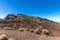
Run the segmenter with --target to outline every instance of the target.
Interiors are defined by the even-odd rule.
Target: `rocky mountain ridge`
[[[47,19],[42,18],[33,16],[29,16],[22,14],[18,14],[16,15],[12,14],[8,14],[4,19],[0,19],[0,28],[2,29],[6,29],[6,28],[10,29],[17,30],[20,28],[21,28],[34,29],[35,31],[36,28],[45,29],[46,29],[52,32],[53,34],[56,30],[56,32],[59,31],[60,31],[60,24]]]

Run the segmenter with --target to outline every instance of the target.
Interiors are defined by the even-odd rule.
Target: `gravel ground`
[[[21,32],[17,30],[0,30],[0,34],[6,34],[9,40],[60,40],[60,37],[55,37],[57,36],[53,37],[48,36],[48,37],[45,35],[39,35],[34,33],[28,32],[25,31]]]

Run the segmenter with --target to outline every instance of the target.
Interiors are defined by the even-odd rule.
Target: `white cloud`
[[[1,12],[0,13],[0,18],[2,18],[2,19],[6,17],[4,16],[8,15]]]
[[[49,19],[52,20],[56,22],[60,22],[60,17],[58,16],[56,16]]]

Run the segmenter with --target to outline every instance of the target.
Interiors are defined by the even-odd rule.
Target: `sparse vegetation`
[[[10,27],[5,27],[2,29],[7,30],[12,30],[12,28]]]
[[[15,20],[16,16],[13,14],[9,14],[4,18],[7,20]]]
[[[40,33],[39,29],[36,29],[35,28],[34,33],[39,34],[40,34]]]
[[[51,30],[55,30],[53,31],[58,30],[56,31],[60,30],[60,24],[49,20],[47,19],[42,18],[33,16],[28,16],[23,14],[13,15],[15,14],[10,14],[6,16],[4,20],[3,18],[2,21],[0,18],[0,26],[1,30],[2,28],[6,30],[13,30],[26,31],[33,32],[37,34],[41,34],[42,33],[46,35],[50,35],[51,34],[50,31]],[[49,30],[47,30],[48,28]]]
[[[19,28],[19,31],[24,31],[26,29],[22,28]]]
[[[5,34],[1,34],[0,36],[0,40],[8,40],[8,39]]]
[[[34,29],[30,29],[30,32],[34,32]]]
[[[45,29],[42,29],[42,33],[47,34],[45,35],[49,35],[50,34],[49,30]]]

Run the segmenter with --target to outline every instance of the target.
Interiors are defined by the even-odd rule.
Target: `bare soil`
[[[60,40],[60,37],[55,37],[57,36],[53,37],[44,35],[40,35],[33,33],[25,31],[21,32],[17,30],[0,30],[0,34],[6,34],[9,40]]]

